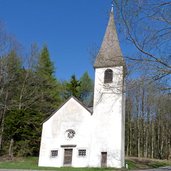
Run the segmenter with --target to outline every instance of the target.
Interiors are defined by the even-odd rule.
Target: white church
[[[112,167],[119,168],[124,167],[125,163],[124,162],[125,158],[124,154],[125,120],[125,107],[124,84],[125,63],[122,54],[119,43],[114,20],[113,8],[112,8],[105,34],[101,47],[94,63],[95,75],[94,100],[93,109],[85,106],[79,100],[74,97],[70,97],[63,105],[46,120],[43,124],[38,166],[57,167],[64,167],[68,166],[75,167]]]

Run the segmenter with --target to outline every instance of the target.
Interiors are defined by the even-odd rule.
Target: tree
[[[37,75],[37,79],[40,80],[37,82],[39,89],[40,98],[39,109],[41,109],[41,112],[45,114],[45,118],[49,115],[58,107],[61,102],[60,95],[59,97],[60,85],[59,83],[54,76],[54,66],[50,59],[50,57],[48,49],[45,45],[41,50],[36,71]]]
[[[14,38],[16,37],[14,37],[8,33],[7,32],[5,28],[4,24],[1,20],[0,22],[0,58],[7,55],[9,52],[13,50],[13,51],[17,51],[20,50],[20,46],[19,42]]]
[[[49,51],[48,50],[47,46],[44,46],[41,51],[40,53],[40,57],[38,62],[37,71],[41,76],[47,79],[51,79],[54,80],[54,75],[53,77],[54,71],[54,66],[50,59]]]
[[[18,44],[4,31],[0,24],[0,93],[0,155],[6,154],[9,150],[9,157],[12,158],[13,154],[21,156],[34,155],[38,155],[39,148],[40,142],[41,128],[41,124],[45,118],[47,118],[58,106],[61,102],[61,99],[59,95],[60,89],[60,85],[58,81],[54,75],[54,68],[53,64],[50,59],[48,48],[45,45],[40,52],[35,43],[31,48],[30,55],[26,57],[20,52],[18,48]]]
[[[129,45],[129,49],[133,52],[126,53],[127,62],[131,65],[131,69],[133,64],[137,67],[139,71],[139,75],[144,73],[147,77],[148,84],[154,81],[165,81],[165,85],[164,90],[169,90],[171,87],[170,83],[171,73],[171,59],[170,52],[171,48],[170,44],[171,40],[170,41],[171,31],[171,17],[170,13],[171,7],[171,1],[167,1],[163,0],[157,1],[152,0],[144,1],[135,0],[135,1],[130,0],[126,1],[120,0],[114,0],[116,7],[117,17],[120,30],[122,30],[122,33],[125,33],[125,39]]]
[[[93,87],[94,89],[93,81],[88,74],[88,72],[85,72],[80,79],[81,85],[79,88],[80,100],[85,104],[89,106],[89,105],[92,106],[93,104]]]
[[[0,149],[2,146],[2,142],[4,129],[5,117],[7,111],[12,109],[13,108],[17,105],[17,96],[19,92],[18,85],[18,81],[20,77],[21,65],[21,60],[17,53],[13,50],[6,55],[7,56],[2,56],[0,60],[1,66],[0,64],[1,69],[0,72],[1,76],[0,89],[0,129]]]
[[[0,111],[1,113],[1,134],[0,139],[1,145],[3,141],[3,149],[5,152],[5,154],[8,149],[10,156],[17,155],[21,156],[34,155],[38,155],[39,146],[40,142],[41,128],[41,124],[45,118],[47,118],[56,108],[60,103],[59,91],[58,86],[58,82],[53,75],[54,71],[53,65],[50,60],[50,59],[47,47],[42,49],[41,53],[38,52],[35,46],[31,51],[30,58],[27,64],[25,62],[25,67],[17,53],[13,51],[8,54],[9,55],[2,58],[3,65],[1,65],[3,76],[1,84],[0,82],[1,89],[0,104],[2,107]],[[38,57],[38,61],[34,59]]]
[[[4,133],[5,131],[4,137],[5,135],[5,140],[9,143],[11,139],[14,143],[13,147],[13,152],[15,156],[23,156],[38,155],[40,142],[41,133],[40,120],[38,113],[33,109],[31,110],[11,110],[7,112],[6,120],[5,124],[5,128]]]
[[[75,75],[72,75],[68,83],[67,81],[62,84],[63,86],[62,96],[66,99],[70,97],[71,96],[75,96],[77,98],[86,105],[88,106],[92,106],[93,104],[93,89],[94,87],[92,79],[89,76],[87,72],[85,72],[79,80],[77,79]]]
[[[169,104],[171,99],[169,92],[164,92],[160,90],[160,86],[154,82],[149,85],[146,84],[146,78],[140,78],[142,79],[132,80],[129,82],[132,84],[128,85],[132,88],[128,87],[126,104],[126,154],[129,156],[146,157],[162,159],[169,159],[171,149],[170,145],[171,137],[168,132],[171,128],[171,120],[170,113],[171,109]]]
[[[72,75],[70,81],[65,83],[64,84],[65,89],[64,87],[65,91],[64,89],[64,98],[66,99],[70,97],[70,96],[74,96],[79,99],[80,99],[80,96],[79,89],[81,86],[81,82],[78,80],[77,79],[75,75]]]

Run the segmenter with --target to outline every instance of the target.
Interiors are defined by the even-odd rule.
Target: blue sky
[[[23,46],[25,50],[29,48],[32,43],[37,43],[40,47],[44,44],[47,44],[50,54],[51,58],[54,63],[56,70],[56,77],[61,80],[65,80],[69,79],[72,74],[76,74],[78,79],[86,70],[93,79],[94,77],[94,71],[92,62],[92,58],[90,54],[90,50],[97,46],[100,46],[102,41],[108,20],[108,15],[111,8],[111,0],[50,0],[0,0],[0,19],[5,25],[6,30],[11,34],[13,34],[16,38]]]

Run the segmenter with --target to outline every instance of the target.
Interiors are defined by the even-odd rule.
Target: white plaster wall
[[[104,84],[104,73],[107,68],[97,68],[95,72],[95,88],[94,93],[95,91],[94,102],[94,108],[93,119],[95,128],[93,133],[95,138],[94,137],[93,142],[91,148],[91,166],[96,166],[100,167],[101,163],[101,152],[107,152],[108,156],[107,167],[115,167],[119,168],[123,166],[124,148],[123,146],[124,142],[123,135],[124,131],[123,118],[123,108],[122,110],[123,100],[122,88],[123,78],[123,67],[112,67],[113,73],[113,83],[108,84]]]
[[[73,150],[72,166],[79,167],[84,167],[88,166],[89,156],[89,149],[88,151],[91,141],[91,135],[90,137],[91,131],[91,115],[89,111],[88,111],[78,103],[75,99],[71,98],[68,102],[63,105],[52,117],[43,124],[41,143],[39,158],[39,166],[50,166],[59,167],[63,166],[64,152],[64,148],[60,146],[63,145],[76,145],[76,146]],[[73,129],[76,133],[73,139],[68,139],[65,133],[67,129]],[[87,151],[87,156],[85,157],[78,157],[78,149],[86,149]],[[51,158],[50,155],[51,150],[55,150],[56,148],[58,151],[58,156],[54,158]]]

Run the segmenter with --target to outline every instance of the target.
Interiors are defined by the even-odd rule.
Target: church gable
[[[77,141],[77,138],[81,136],[82,132],[85,132],[90,121],[92,117],[90,111],[85,107],[74,97],[70,97],[55,113],[51,115],[49,119],[43,123],[42,139],[42,143],[45,139],[52,139],[52,142],[54,142],[53,140],[57,138],[58,140],[58,144],[59,142],[62,144],[68,143],[65,135],[71,132],[75,132],[76,136],[75,137],[72,141]]]
[[[64,122],[70,121],[69,122],[76,120],[74,121],[80,120],[80,121],[85,117],[87,117],[83,115],[91,116],[91,111],[85,106],[76,98],[72,96],[65,102],[65,103],[60,106],[58,110],[53,113],[44,123],[45,125],[45,123],[55,119],[59,120],[59,119]]]

